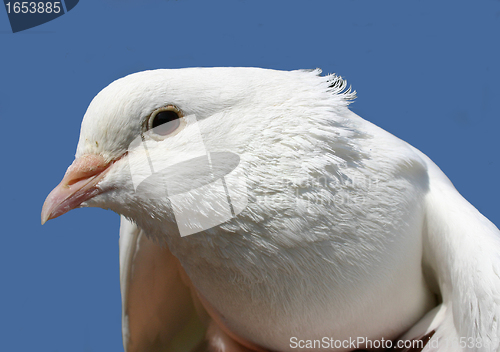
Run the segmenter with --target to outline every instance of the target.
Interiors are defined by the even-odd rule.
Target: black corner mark
[[[76,6],[79,1],[80,0],[64,0],[66,7],[67,12],[68,12]]]
[[[5,7],[13,33],[19,32],[31,28],[41,25],[65,14],[64,7],[65,5],[68,12],[75,7],[79,0],[73,0],[27,1],[18,1],[4,0]]]

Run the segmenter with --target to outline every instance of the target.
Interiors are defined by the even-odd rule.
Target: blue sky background
[[[99,209],[78,209],[40,226],[40,211],[45,197],[60,180],[74,157],[81,119],[93,96],[115,79],[140,70],[194,66],[255,66],[278,69],[321,68],[327,73],[335,72],[346,78],[358,93],[358,99],[351,106],[353,111],[412,144],[430,156],[447,174],[461,193],[496,225],[500,225],[499,143],[500,112],[500,0],[462,1],[290,1],[196,1],[82,0],[71,12],[51,22],[23,32],[12,34],[4,8],[0,8],[0,76],[1,162],[0,313],[0,350],[5,351],[122,351],[118,253],[119,215]]]

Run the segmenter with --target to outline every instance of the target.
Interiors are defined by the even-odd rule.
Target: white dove
[[[93,99],[84,117],[75,160],[58,186],[48,195],[42,210],[42,223],[77,207],[102,207],[122,215],[120,234],[120,262],[123,309],[123,337],[126,352],[190,349],[202,338],[196,348],[214,351],[340,351],[386,349],[420,351],[423,345],[409,347],[408,343],[424,343],[423,351],[500,351],[500,231],[459,194],[444,173],[423,153],[350,111],[347,106],[355,96],[342,78],[334,75],[320,76],[321,70],[288,72],[254,68],[193,68],[176,70],[155,70],[136,73],[113,82]]]

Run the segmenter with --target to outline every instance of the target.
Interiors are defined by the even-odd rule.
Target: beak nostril
[[[71,186],[83,180],[89,180],[89,181],[95,177],[95,176],[88,177],[84,176],[77,178],[71,178],[66,184],[66,186]]]

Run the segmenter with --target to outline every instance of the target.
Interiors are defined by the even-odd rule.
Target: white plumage
[[[181,344],[182,338],[194,344],[206,325],[207,349],[221,351],[265,350],[274,351],[306,350],[291,347],[291,339],[307,341],[326,337],[342,341],[364,337],[374,340],[415,339],[436,331],[423,351],[500,351],[500,231],[457,192],[449,180],[429,158],[408,144],[350,112],[347,105],[354,95],[339,76],[320,76],[320,71],[278,71],[249,68],[190,69],[143,71],[115,81],[96,96],[85,113],[75,161],[60,184],[47,199],[42,212],[42,223],[80,205],[107,208],[123,215],[120,236],[120,260],[123,306],[123,327],[125,351],[150,351]],[[152,162],[170,165],[197,157],[196,131],[202,131],[204,147],[211,153],[228,152],[240,157],[238,168],[244,174],[248,199],[246,207],[231,220],[187,237],[180,237],[172,205],[165,193],[161,177],[150,177],[137,189],[130,170],[149,170]],[[159,137],[145,127],[154,111],[173,107],[182,114],[175,133]],[[207,200],[193,184],[192,191],[178,195],[185,207],[203,209],[228,200],[225,193],[215,193]],[[167,178],[169,187],[185,187],[198,178],[196,167],[186,167],[181,178]],[[138,139],[147,145],[147,151],[129,146]],[[196,217],[188,217],[186,227],[198,226]],[[185,122],[187,116],[196,116],[196,123]]]

